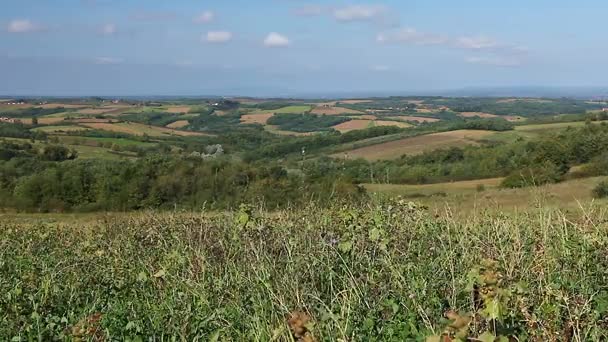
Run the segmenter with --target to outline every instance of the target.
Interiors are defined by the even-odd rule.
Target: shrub
[[[607,198],[608,196],[608,181],[601,181],[593,190],[593,196],[596,198]]]

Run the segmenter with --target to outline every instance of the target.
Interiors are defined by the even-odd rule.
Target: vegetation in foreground
[[[392,201],[377,205],[322,208],[314,206],[265,214],[244,206],[238,211],[215,215],[184,213],[164,214],[152,213],[105,217],[90,224],[12,223],[3,219],[0,228],[0,336],[4,340],[162,340],[175,338],[184,340],[413,341],[508,341],[598,341],[608,338],[608,291],[606,279],[608,241],[606,212],[584,212],[578,217],[565,217],[561,212],[541,210],[532,214],[477,216],[466,221],[432,217],[424,209],[403,201]]]

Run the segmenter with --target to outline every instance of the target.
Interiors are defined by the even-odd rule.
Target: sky
[[[451,89],[494,87],[604,87],[608,85],[606,21],[608,0],[388,0],[360,2],[345,0],[328,1],[285,0],[4,0],[0,16],[0,95],[84,96],[205,95],[289,96],[333,94],[422,94]]]

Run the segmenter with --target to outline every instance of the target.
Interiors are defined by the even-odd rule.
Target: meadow
[[[466,339],[470,341],[599,341],[608,338],[608,292],[605,286],[608,244],[605,208],[583,206],[574,214],[540,207],[534,211],[506,214],[477,213],[462,221],[448,214],[437,217],[421,207],[402,199],[365,205],[311,206],[270,212],[249,206],[226,212],[150,212],[74,217],[5,216],[0,223],[0,336],[7,340],[82,340],[331,341],[453,341]]]

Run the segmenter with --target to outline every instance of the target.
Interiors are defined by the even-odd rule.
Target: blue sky
[[[281,96],[332,93],[420,93],[469,87],[562,86],[608,86],[606,30],[608,3],[604,0],[484,0],[392,0],[357,2],[347,0],[327,1],[281,0],[4,0],[0,17],[0,94],[39,95],[226,95]]]

